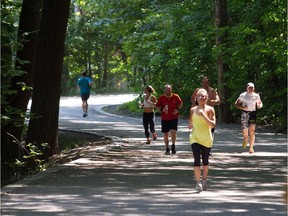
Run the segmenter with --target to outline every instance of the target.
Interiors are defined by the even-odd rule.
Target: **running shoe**
[[[199,194],[202,190],[203,192],[203,187],[201,182],[200,182],[196,184],[196,190]]]
[[[153,134],[153,140],[156,140],[157,139],[157,135],[155,131]]]
[[[166,149],[165,155],[170,155],[170,150],[171,149],[167,148]]]
[[[245,149],[247,146],[247,140],[244,140],[242,143],[242,147]]]
[[[206,190],[207,188],[207,180],[203,180],[203,178],[201,181],[203,190]]]
[[[172,144],[171,148],[172,146],[172,154],[176,154],[176,151],[175,144]]]

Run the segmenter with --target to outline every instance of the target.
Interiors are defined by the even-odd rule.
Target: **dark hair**
[[[83,76],[87,76],[87,71],[86,70],[82,72],[81,75]]]
[[[202,80],[207,79],[208,82],[209,80],[208,76],[204,75],[203,77],[202,75]]]

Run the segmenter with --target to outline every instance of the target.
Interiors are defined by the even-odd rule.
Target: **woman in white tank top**
[[[143,105],[143,123],[145,135],[146,139],[147,139],[146,144],[150,144],[151,143],[150,139],[149,126],[150,128],[150,132],[152,133],[153,139],[154,140],[158,139],[157,138],[157,135],[155,131],[155,125],[154,120],[155,118],[154,107],[157,102],[157,100],[155,96],[153,94],[155,91],[152,86],[150,86],[148,85],[144,90],[145,95]]]

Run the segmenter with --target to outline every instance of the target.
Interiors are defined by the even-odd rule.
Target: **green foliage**
[[[44,164],[45,160],[43,159],[44,153],[49,147],[48,143],[42,143],[40,146],[29,143],[27,144],[26,144],[24,148],[26,152],[26,154],[24,155],[22,160],[20,164],[31,172],[31,171],[35,172],[34,171],[40,172],[38,171],[43,171],[45,168]],[[31,162],[34,165],[32,166],[31,167]]]
[[[18,43],[17,38],[17,34],[18,22],[20,11],[20,1],[2,1],[1,4],[1,126],[2,130],[8,125],[22,126],[22,122],[21,118],[26,115],[22,111],[10,105],[9,102],[13,97],[16,93],[16,91],[11,89],[11,81],[13,77],[22,75],[24,72],[19,70],[15,65],[15,57],[17,50],[21,48],[21,44]],[[30,88],[24,83],[18,83],[22,88],[23,92],[24,91]],[[18,60],[23,64],[26,62]],[[2,133],[6,133],[6,131],[2,131]],[[13,138],[13,136],[7,135]]]
[[[169,83],[173,85],[175,91],[182,89],[188,79],[190,82],[189,84],[191,89],[199,85],[198,77],[204,73],[209,73],[210,68],[212,64],[210,50],[213,45],[212,41],[214,38],[210,38],[213,22],[212,17],[209,18],[209,8],[205,7],[205,14],[202,2],[191,4],[185,3],[177,4],[164,4],[160,7],[152,4],[150,12],[142,22],[138,22],[136,32],[130,36],[129,40],[125,41],[124,50],[132,56],[131,67],[138,68],[133,75],[139,81],[134,84],[142,86],[142,80],[145,80],[144,85],[149,84],[153,85],[158,92],[162,91],[164,84]],[[207,21],[208,34],[204,35],[202,32],[207,32],[199,23],[193,12],[200,14],[199,10],[203,12],[202,19]],[[199,34],[195,33],[199,27]],[[207,41],[210,46],[207,46]]]
[[[126,88],[128,72],[126,66],[122,63],[127,61],[125,55],[122,51],[122,45],[121,41],[129,29],[132,17],[136,15],[137,17],[137,12],[134,12],[134,8],[126,8],[131,3],[128,1],[114,1],[111,2],[101,1],[75,1],[74,8],[78,9],[79,6],[81,11],[71,14],[68,27],[66,43],[66,55],[64,61],[67,68],[67,74],[70,79],[76,80],[82,70],[87,69],[90,73],[93,80],[93,89],[100,90],[100,89],[109,87],[116,88]],[[71,82],[70,88],[75,88],[75,83]],[[105,62],[107,55],[109,60],[108,65]],[[127,12],[131,13],[131,15],[128,14],[118,15]],[[135,0],[131,5],[138,4]],[[104,74],[104,70],[108,70],[106,74]]]
[[[41,158],[48,147],[49,149],[48,143],[43,143],[39,146],[30,143],[25,145],[20,144],[15,142],[15,144],[20,145],[23,151],[24,155],[21,159],[16,159],[14,163],[5,163],[2,167],[2,169],[4,169],[5,176],[2,177],[2,181],[5,181],[2,183],[7,183],[7,182],[16,180],[16,181],[26,176],[42,171],[46,169],[45,160]]]
[[[108,40],[110,45],[109,70],[109,86],[117,85],[124,82],[129,87],[140,93],[147,84],[152,85],[159,96],[163,91],[164,86],[167,82],[173,86],[173,91],[179,94],[184,101],[183,113],[188,115],[190,104],[190,95],[200,84],[200,77],[207,74],[213,87],[217,89],[218,78],[216,58],[220,55],[229,67],[229,72],[225,74],[226,85],[232,96],[221,102],[230,104],[234,116],[239,116],[239,111],[235,109],[233,104],[241,92],[245,91],[246,82],[254,82],[256,86],[256,91],[260,93],[265,107],[259,113],[261,123],[274,124],[286,128],[287,117],[285,111],[287,107],[287,84],[286,69],[287,65],[286,6],[284,1],[255,0],[250,2],[234,0],[228,2],[228,26],[220,30],[215,28],[215,3],[207,0],[159,1],[138,0],[102,1],[75,1],[86,12],[80,18],[72,14],[69,27],[71,30],[67,38],[68,49],[70,53],[66,61],[70,68],[70,75],[75,78],[75,73],[71,71],[79,71],[86,63],[82,61],[84,57],[83,47],[91,47],[91,57],[96,72],[97,88],[101,89],[101,81],[103,74],[103,44]],[[227,38],[223,46],[215,46],[216,36],[227,34]],[[90,35],[83,29],[89,29]]]
[[[238,5],[237,10],[230,8],[230,17],[234,18],[228,29],[229,41],[229,47],[225,48],[226,60],[230,67],[229,82],[227,83],[233,94],[229,101],[231,106],[241,92],[245,91],[245,86],[247,82],[254,82],[256,87],[256,91],[260,93],[264,105],[263,109],[258,113],[262,122],[266,124],[272,124],[276,127],[285,128],[287,124],[287,75],[286,71],[287,63],[287,51],[286,25],[287,27],[285,4],[283,1],[256,1]],[[240,16],[240,8],[243,12]]]
[[[138,100],[137,98],[132,101],[125,103],[119,107],[120,112],[121,110],[123,111],[127,110],[126,111],[128,110],[133,113],[138,114],[139,114],[139,115],[143,113],[143,110],[141,106],[139,106],[139,100],[141,101],[140,97]]]
[[[20,64],[24,64],[28,63],[20,59],[16,59],[16,53],[22,48],[22,41],[18,41],[17,37],[18,31],[18,25],[22,1],[13,1],[7,0],[5,1],[1,1],[1,136],[2,140],[1,145],[1,160],[2,164],[1,169],[1,180],[13,179],[13,178],[17,179],[32,172],[43,169],[43,161],[38,157],[43,154],[44,146],[41,146],[41,149],[31,144],[24,146],[21,143],[14,135],[10,133],[9,129],[13,127],[17,128],[24,129],[23,120],[26,116],[26,112],[10,105],[10,103],[17,92],[11,86],[12,79],[25,73],[16,67],[16,60]],[[21,81],[15,84],[20,86],[20,90],[24,91],[31,90],[31,87]],[[20,153],[18,156],[18,149]],[[21,150],[25,150],[22,153]],[[17,156],[15,153],[16,150]]]

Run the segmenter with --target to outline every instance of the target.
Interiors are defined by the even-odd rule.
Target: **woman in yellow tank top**
[[[208,97],[207,90],[200,88],[197,93],[197,99],[198,105],[191,108],[190,110],[190,114],[188,128],[192,130],[190,136],[190,142],[192,149],[194,157],[194,173],[196,181],[196,190],[199,192],[206,189],[207,179],[209,167],[209,156],[213,143],[213,138],[212,134],[211,129],[215,127],[216,123],[216,120],[214,108],[206,104]],[[200,160],[202,154],[203,171],[202,180],[201,175]]]

